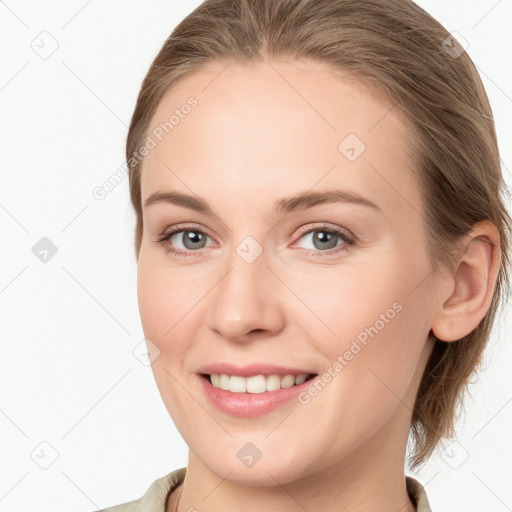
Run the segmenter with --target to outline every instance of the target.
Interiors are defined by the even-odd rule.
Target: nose
[[[235,252],[227,264],[226,270],[218,283],[210,293],[207,323],[209,329],[215,331],[217,335],[229,341],[238,342],[244,342],[264,338],[278,334],[284,328],[285,318],[282,300],[287,298],[283,295],[283,285],[275,275],[275,270],[269,268],[270,263],[264,250],[254,261],[246,260]]]

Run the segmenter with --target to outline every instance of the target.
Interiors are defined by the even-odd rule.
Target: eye
[[[335,254],[348,249],[349,246],[354,245],[355,241],[355,237],[348,232],[337,227],[326,227],[326,225],[311,229],[311,226],[306,226],[301,230],[302,234],[299,239],[307,240],[308,244],[312,245],[312,249],[306,248],[306,254],[314,255]]]
[[[324,224],[315,228],[310,225],[304,226],[300,231],[300,235],[299,240],[306,240],[313,248],[306,248],[304,252],[308,255],[320,256],[337,254],[348,249],[350,246],[355,244],[356,240],[354,236],[348,231],[338,227],[328,227]],[[201,252],[200,250],[206,248],[208,239],[212,239],[205,231],[194,226],[186,225],[179,225],[162,233],[156,242],[166,247],[167,251],[178,256],[187,257],[194,256]],[[213,246],[218,245],[213,240]]]
[[[207,238],[211,238],[204,231],[193,226],[175,226],[174,228],[164,233],[155,241],[167,247],[168,252],[181,256],[192,256],[201,249],[206,247]]]

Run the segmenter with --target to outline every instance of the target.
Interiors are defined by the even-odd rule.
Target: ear
[[[432,331],[437,339],[448,342],[458,340],[473,331],[478,325],[487,312],[493,296],[500,265],[500,240],[499,233],[495,225],[490,220],[484,220],[475,225],[473,229],[462,241],[459,247],[461,255],[449,276],[444,281],[446,292],[439,297],[439,304],[435,312]]]

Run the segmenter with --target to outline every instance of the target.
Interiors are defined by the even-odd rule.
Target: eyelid
[[[349,238],[355,240],[356,237],[347,229],[336,225],[331,225],[325,221],[321,226],[317,223],[311,222],[299,228],[296,237],[299,238],[303,235],[311,231],[323,228],[341,232]],[[210,238],[214,239],[214,238],[209,230],[203,226],[193,223],[180,223],[165,229],[159,236],[159,239],[164,238],[169,234],[178,232],[182,230],[196,230],[207,234]]]
[[[312,254],[320,256],[323,255],[327,257],[330,255],[334,255],[342,251],[341,247],[354,245],[358,239],[347,229],[324,221],[323,223],[309,223],[300,227],[291,248],[304,236],[312,232],[325,230],[332,233],[341,238],[343,242],[342,246],[324,251],[319,250],[303,249],[304,253],[308,255]],[[219,245],[206,227],[193,223],[180,223],[167,228],[158,238],[156,242],[164,245],[171,237],[180,232],[187,231],[196,231],[202,233],[214,241],[214,245]],[[168,252],[174,252],[179,257],[197,255],[201,254],[201,249],[195,250],[187,250],[177,249],[171,245],[172,249],[168,247]]]
[[[205,227],[198,224],[190,223],[179,223],[167,228],[160,234],[158,239],[161,240],[165,238],[172,233],[174,234],[180,231],[198,231],[203,233],[207,235],[215,241],[210,231]]]
[[[345,228],[334,224],[331,224],[327,222],[323,222],[322,226],[317,223],[309,223],[305,225],[300,228],[297,235],[297,239],[300,239],[303,235],[308,233],[312,231],[321,231],[323,228],[327,231],[332,231],[341,234],[354,243],[356,241],[356,237],[352,232]]]

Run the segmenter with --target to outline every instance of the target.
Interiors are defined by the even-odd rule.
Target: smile
[[[319,374],[309,372],[305,369],[296,369],[259,364],[246,367],[239,367],[224,363],[202,367],[198,373],[200,385],[205,396],[212,405],[221,412],[231,416],[246,417],[256,417],[270,412],[286,403],[297,403],[297,397]]]
[[[258,394],[266,392],[273,392],[282,389],[290,388],[303,383],[313,377],[313,374],[285,375],[279,375],[275,374],[266,376],[264,375],[257,375],[246,377],[236,375],[218,374],[214,374],[206,375],[213,387],[233,393],[243,393]]]

